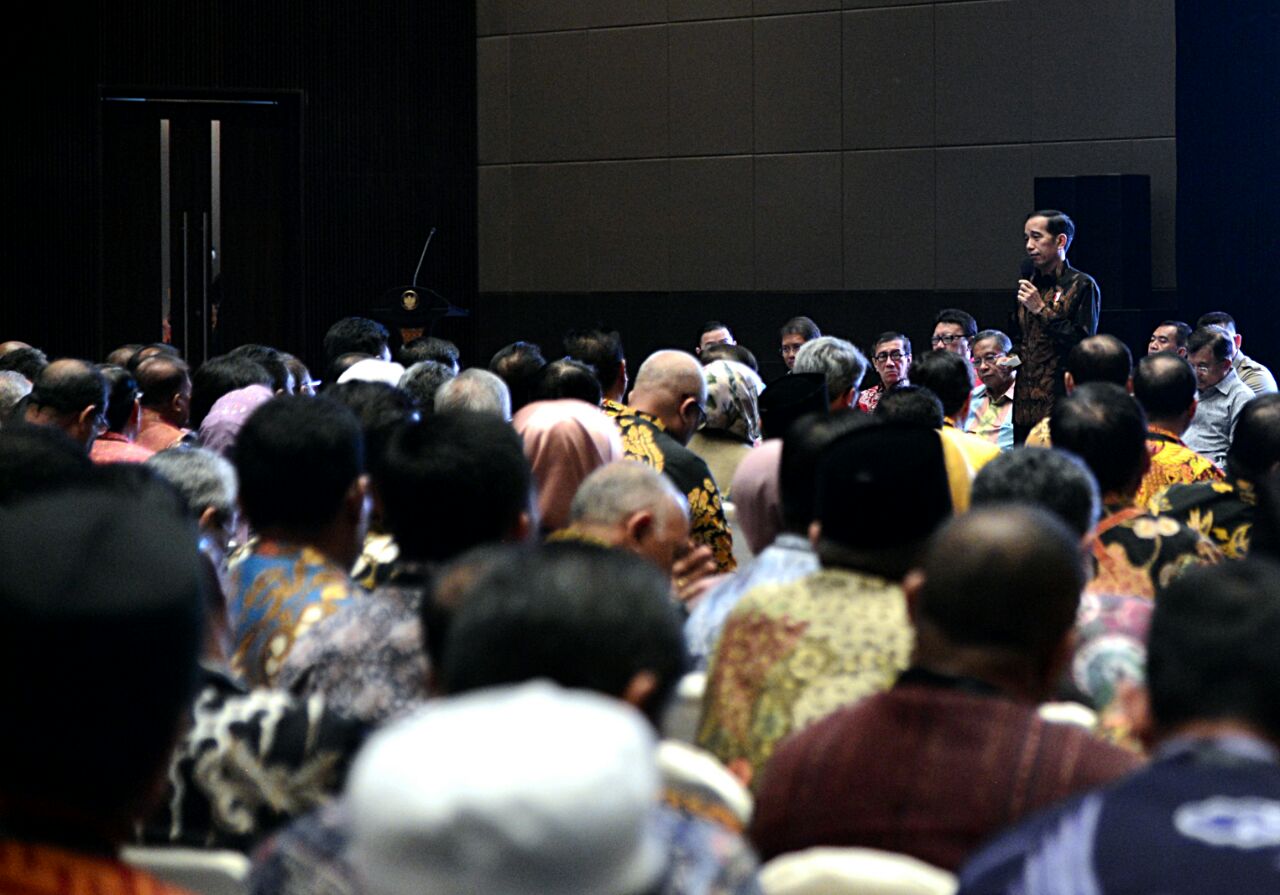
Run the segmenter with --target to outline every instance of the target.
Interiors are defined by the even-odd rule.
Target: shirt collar
[[[1204,390],[1204,392],[1213,391],[1217,391],[1221,394],[1225,395],[1229,394],[1231,387],[1231,383],[1233,379],[1238,379],[1238,376],[1232,367],[1227,373],[1218,383]]]

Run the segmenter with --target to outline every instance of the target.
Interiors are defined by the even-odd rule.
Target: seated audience
[[[729,327],[720,321],[711,320],[704,323],[701,328],[697,346],[695,353],[699,355],[704,351],[714,345],[735,345],[736,341]]]
[[[337,380],[342,371],[334,368],[335,362],[343,355],[355,353],[387,361],[392,360],[389,346],[390,334],[386,327],[378,322],[367,318],[354,316],[340,319],[328,329],[323,340],[323,350],[328,368],[328,376],[330,383]]]
[[[2,370],[0,374],[0,428],[10,423],[14,418],[18,408],[30,392],[32,387],[32,383],[19,373],[12,370]]]
[[[500,377],[507,386],[511,397],[511,412],[517,411],[531,400],[531,390],[536,377],[546,362],[539,347],[535,344],[523,341],[517,341],[499,350],[492,358],[488,367],[489,371]]]
[[[1133,754],[1096,740],[1076,726],[1046,722],[1036,714],[1036,704],[1050,697],[1068,656],[1083,578],[1077,537],[1060,522],[1044,511],[1014,505],[973,511],[944,526],[904,585],[916,633],[911,665],[889,690],[839,711],[785,742],[766,766],[749,835],[764,858],[816,846],[855,846],[905,854],[953,871],[974,848],[1003,827],[1069,795],[1118,777],[1140,764]]]
[[[968,418],[972,388],[969,363],[959,355],[949,351],[932,351],[916,360],[912,367],[913,385],[929,389],[938,397],[943,406],[944,420],[940,430],[943,437],[960,449],[974,474],[1000,453],[999,447],[979,436],[957,427]]]
[[[593,367],[581,361],[566,357],[549,362],[540,371],[533,385],[531,396],[533,401],[550,401],[564,399],[576,399],[598,407],[602,402],[602,389]]]
[[[1255,396],[1255,392],[1241,380],[1233,365],[1236,348],[1230,336],[1219,327],[1198,328],[1188,340],[1188,359],[1194,368],[1198,389],[1196,414],[1182,437],[1187,446],[1210,459],[1219,466],[1223,466],[1239,414],[1245,404]]]
[[[584,363],[591,367],[601,387],[603,400],[621,404],[625,400],[628,383],[628,370],[620,334],[616,331],[599,326],[589,329],[571,331],[564,337],[563,346],[567,357]]]
[[[459,349],[452,341],[435,337],[420,337],[409,342],[400,348],[397,357],[400,364],[406,368],[425,361],[436,362],[450,369],[455,376],[460,372]]]
[[[1189,363],[1174,353],[1161,351],[1144,357],[1137,364],[1133,379],[1133,395],[1146,413],[1147,423],[1147,448],[1151,463],[1135,498],[1136,505],[1146,506],[1172,484],[1221,480],[1222,474],[1212,461],[1187,447],[1180,438],[1191,423],[1197,410],[1195,373]]]
[[[733,361],[715,361],[702,366],[702,374],[707,388],[706,419],[703,425],[689,440],[688,448],[705,461],[725,500],[732,500],[731,483],[739,465],[761,440],[761,426],[758,407],[759,391],[749,369]]]
[[[260,537],[230,565],[228,591],[235,647],[231,666],[250,686],[272,685],[295,641],[307,629],[342,606],[359,591],[347,574],[360,551],[369,511],[360,425],[349,410],[325,399],[285,396],[271,400],[255,411],[241,431],[233,457],[239,479],[241,508]]]
[[[932,530],[952,511],[940,439],[934,432],[892,424],[871,425],[845,434],[825,448],[817,468],[817,497],[809,532],[823,568],[788,584],[758,586],[742,597],[727,618],[710,663],[698,741],[745,780],[754,782],[781,739],[838,709],[887,688],[907,664],[913,638],[899,582]],[[894,508],[893,522],[886,522],[881,513]]]
[[[1062,394],[1070,395],[1075,388],[1086,383],[1097,382],[1111,383],[1124,388],[1127,392],[1132,392],[1132,356],[1127,346],[1114,336],[1104,334],[1087,337],[1081,341],[1068,352],[1064,367]],[[1032,428],[1024,443],[1029,446],[1049,447],[1052,443],[1050,435],[1050,418],[1046,416]]]
[[[1173,353],[1185,359],[1187,355],[1187,341],[1192,332],[1192,328],[1185,322],[1176,320],[1166,320],[1159,323],[1153,331],[1148,344],[1147,355],[1163,352]]]
[[[4,343],[18,346],[0,354],[0,371],[14,371],[19,373],[30,382],[34,383],[49,362],[48,358],[42,350],[23,343]]]
[[[122,862],[117,854],[161,794],[165,769],[181,716],[194,691],[201,627],[201,574],[193,530],[175,503],[105,483],[98,485],[69,485],[60,493],[45,493],[0,507],[0,669],[6,682],[0,690],[0,707],[7,729],[0,756],[0,890],[13,893],[145,893],[179,895],[184,892]]]
[[[1277,771],[1280,634],[1280,566],[1254,559],[1191,572],[1171,585],[1154,607],[1149,638],[1146,695],[1139,732],[1154,751],[1151,764],[1112,784],[1077,796],[1005,832],[968,860],[960,874],[961,894],[1012,893],[1039,895],[1074,892],[1193,892],[1202,895],[1275,892],[1279,882],[1273,818],[1280,814],[1280,775]]]
[[[106,429],[106,418],[108,395],[108,383],[104,376],[86,360],[62,359],[51,363],[37,376],[27,400],[25,419],[28,423],[58,428],[89,452],[97,435]]]
[[[690,355],[677,351],[660,351],[647,358],[638,371],[628,406],[612,405],[604,407],[619,427],[626,456],[643,462],[666,474],[689,501],[693,522],[692,539],[711,548],[720,572],[735,568],[732,538],[724,515],[719,488],[705,461],[689,450],[687,444],[706,417],[707,388],[698,361]]]
[[[882,396],[893,389],[910,384],[909,377],[912,360],[912,350],[909,338],[903,333],[890,331],[881,334],[873,344],[870,356],[871,360],[880,379],[880,383],[860,392],[856,404],[857,408],[865,412],[873,412]]]
[[[1228,558],[1241,559],[1248,554],[1258,502],[1257,486],[1280,468],[1280,398],[1269,394],[1259,396],[1246,403],[1239,417],[1234,437],[1226,459],[1226,476],[1224,481],[1205,481],[1188,484],[1175,484],[1154,499],[1152,509],[1182,521],[1216,543]]]
[[[80,444],[72,440],[60,429],[16,421],[0,430],[0,506],[7,505],[27,496],[56,490],[85,482],[93,478],[95,468]]]
[[[427,360],[415,363],[407,369],[399,381],[398,387],[408,393],[414,400],[421,414],[425,416],[433,414],[436,394],[442,385],[456,377],[457,373],[448,366],[436,361]]]
[[[985,439],[1004,451],[1011,450],[1014,440],[1013,433],[1012,410],[1016,384],[1016,367],[1010,364],[1011,339],[1000,330],[983,330],[973,337],[972,362],[979,383],[971,393],[969,413],[963,424],[964,430]]]
[[[392,386],[397,386],[405,371],[404,367],[397,363],[377,358],[364,358],[346,368],[337,378],[336,383],[341,384],[349,382],[368,382],[381,383]]]
[[[1055,404],[1051,417],[1051,433],[1054,445],[1075,453],[1087,464],[1096,478],[1103,504],[1103,518],[1094,531],[1090,547],[1097,566],[1097,574],[1087,587],[1093,593],[1156,598],[1170,582],[1193,566],[1220,562],[1221,550],[1195,530],[1169,516],[1157,516],[1133,502],[1150,462],[1146,446],[1146,420],[1141,407],[1117,384],[1096,382],[1081,386]]]
[[[1239,378],[1257,394],[1277,392],[1277,382],[1269,369],[1243,353],[1241,349],[1243,337],[1237,328],[1234,318],[1225,312],[1218,311],[1204,314],[1197,320],[1196,328],[1218,327],[1224,330],[1233,344],[1235,349],[1232,359],[1232,365]]]
[[[107,427],[95,439],[89,454],[92,461],[100,464],[120,462],[144,462],[155,452],[135,443],[138,434],[141,415],[138,384],[131,373],[126,368],[115,366],[103,366],[98,369],[107,381],[109,390],[105,418]]]
[[[260,364],[244,356],[223,355],[205,361],[191,377],[186,402],[189,411],[186,422],[178,424],[169,419],[170,425],[183,425],[198,429],[216,401],[226,394],[255,385],[264,386],[269,392],[273,381],[270,373]],[[144,394],[144,408],[148,406],[149,398],[147,376],[144,367],[139,367],[139,381]],[[154,446],[147,436],[145,420],[142,442],[147,446]],[[173,446],[176,440],[155,449],[160,450]]]
[[[798,316],[790,319],[780,328],[780,353],[788,370],[793,370],[797,353],[804,344],[822,336],[821,331],[813,320],[805,316]]]
[[[480,368],[471,368],[460,372],[458,376],[441,385],[436,394],[434,412],[438,414],[454,411],[463,411],[487,413],[498,416],[505,421],[511,420],[513,407],[512,397],[507,385],[499,376]]]
[[[570,522],[570,505],[581,484],[593,471],[624,457],[621,438],[612,420],[595,404],[572,398],[557,400],[539,400],[525,406],[514,416],[513,427],[522,440],[524,453],[532,470],[537,489],[538,511],[542,531],[547,534],[563,527]]]
[[[246,344],[238,347],[229,352],[229,356],[245,357],[261,365],[271,376],[270,388],[274,394],[294,394],[296,390],[296,382],[282,352],[268,346],[257,344]]]
[[[269,386],[255,384],[223,394],[213,404],[199,426],[199,443],[204,447],[222,456],[230,456],[240,432],[250,416],[257,408],[270,401],[275,396]]]
[[[142,414],[136,441],[139,445],[158,452],[189,441],[194,441],[194,433],[188,428],[191,418],[194,385],[187,366],[180,358],[160,356],[138,366],[135,374],[141,394],[140,402]],[[210,397],[201,414],[201,420],[214,401],[226,391],[219,390],[217,396],[210,393]]]
[[[316,387],[320,385],[318,381],[313,379],[310,371],[304,363],[294,355],[282,352],[281,355],[293,379],[296,394],[312,397],[316,396]]]
[[[847,410],[858,402],[859,389],[867,368],[866,359],[856,347],[844,340],[825,335],[806,343],[797,354],[792,370],[796,373],[822,373],[826,379],[827,393],[831,411]]]
[[[744,346],[733,344],[720,343],[710,346],[697,356],[704,366],[716,360],[726,360],[740,363],[749,368],[758,376],[759,372],[759,364],[754,354]]]
[[[370,594],[350,602],[300,636],[282,665],[275,685],[298,695],[323,694],[331,708],[373,724],[403,713],[424,699],[430,659],[424,652],[420,616],[425,596],[432,584],[435,567],[479,545],[524,541],[533,533],[529,468],[512,428],[489,415],[455,412],[397,428],[388,439],[373,483],[383,508],[385,524],[399,547],[398,557],[385,571],[382,582]]]
[[[966,361],[970,358],[978,330],[977,323],[973,316],[964,310],[956,308],[944,308],[935,317],[930,343],[931,349],[935,351],[946,351],[956,354]]]

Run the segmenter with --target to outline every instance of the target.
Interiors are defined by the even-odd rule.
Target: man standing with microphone
[[[1018,283],[1017,303],[1011,315],[1010,331],[1015,351],[1022,363],[1014,399],[1013,419],[1015,444],[1021,444],[1037,422],[1049,414],[1057,397],[1064,393],[1063,362],[1072,348],[1085,338],[1096,334],[1100,307],[1100,290],[1094,278],[1068,265],[1066,254],[1074,236],[1075,225],[1065,213],[1055,210],[1040,210],[1027,216],[1024,227],[1026,257],[1023,262]]]

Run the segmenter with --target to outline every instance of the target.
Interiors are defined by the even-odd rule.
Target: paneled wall
[[[477,15],[480,289],[489,293],[729,292],[761,296],[783,292],[976,291],[1007,289],[1021,256],[1021,220],[1032,203],[1034,176],[1139,172],[1152,176],[1153,281],[1157,290],[1175,287],[1175,0],[1076,0],[1058,5],[1011,0],[956,0],[928,3],[875,0],[480,0]]]

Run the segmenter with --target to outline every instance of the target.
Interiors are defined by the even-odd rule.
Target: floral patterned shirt
[[[1149,425],[1146,445],[1150,458],[1150,465],[1137,494],[1135,503],[1140,506],[1148,506],[1152,500],[1173,484],[1220,480],[1223,474],[1212,461],[1187,447],[1175,433],[1157,426]]]
[[[1228,477],[1227,479],[1172,486],[1151,503],[1152,510],[1173,516],[1212,540],[1229,559],[1243,559],[1248,554],[1258,495],[1252,482],[1238,477]]]
[[[1142,507],[1107,501],[1103,519],[1095,529],[1091,549],[1098,573],[1086,586],[1086,593],[1143,597],[1155,600],[1161,591],[1189,568],[1221,562],[1223,555],[1219,548],[1197,531],[1169,515],[1154,515]]]

